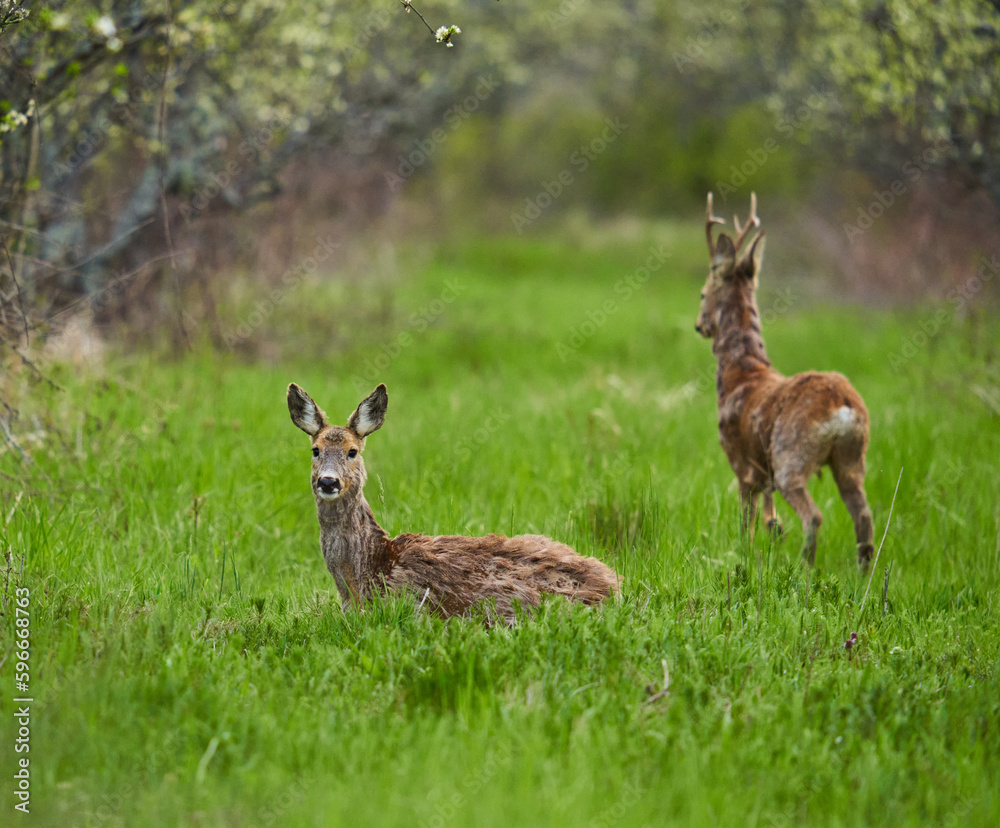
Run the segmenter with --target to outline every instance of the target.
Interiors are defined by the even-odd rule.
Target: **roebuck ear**
[[[765,246],[765,237],[762,231],[753,241],[750,246],[741,256],[738,269],[742,276],[748,279],[754,279],[760,271],[763,259]]]
[[[359,437],[364,438],[380,428],[384,423],[388,402],[387,390],[385,384],[380,384],[358,407],[349,419],[347,427],[355,431]]]
[[[307,393],[297,384],[293,383],[288,386],[287,397],[289,412],[293,423],[299,428],[312,437],[328,425],[327,417]]]
[[[736,248],[731,238],[727,234],[721,233],[716,241],[712,258],[711,265],[713,271],[720,271],[724,278],[729,278],[732,274],[732,269],[735,261],[736,253]]]

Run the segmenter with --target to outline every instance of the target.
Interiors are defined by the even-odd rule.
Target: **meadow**
[[[140,350],[110,353],[100,367],[46,366],[59,390],[20,373],[4,380],[19,391],[25,461],[11,448],[0,455],[0,545],[5,556],[1,736],[4,824],[69,825],[590,825],[984,825],[1000,825],[1000,503],[996,491],[1000,444],[1000,325],[995,317],[952,303],[906,310],[867,308],[820,298],[770,260],[764,263],[760,300],[769,355],[780,370],[830,369],[845,372],[867,401],[872,424],[867,490],[881,541],[898,480],[899,488],[871,588],[856,567],[852,524],[828,473],[810,487],[825,517],[814,571],[800,563],[801,527],[779,497],[787,538],[740,537],[736,484],[717,440],[713,356],[693,327],[707,264],[700,225],[661,224],[621,237],[474,239],[400,249],[393,266],[376,257],[357,273],[315,273],[285,286],[264,314],[252,281],[224,310],[232,340],[273,356],[248,359],[198,346],[185,357],[163,358]],[[368,501],[390,533],[545,533],[609,563],[624,577],[622,598],[592,610],[553,599],[514,629],[486,628],[476,619],[442,622],[396,600],[344,615],[319,552],[307,438],[290,423],[283,394],[295,380],[341,423],[378,381],[388,384],[387,424],[367,440]],[[13,817],[15,594],[30,589],[31,818]]]

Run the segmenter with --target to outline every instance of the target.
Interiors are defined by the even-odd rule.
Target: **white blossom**
[[[461,33],[461,29],[457,26],[453,25],[448,27],[443,26],[438,28],[435,34],[436,38],[436,42],[443,42],[449,47],[453,47],[452,37],[456,34]]]
[[[98,18],[93,22],[92,27],[94,31],[102,36],[106,39],[111,39],[117,34],[117,28],[112,18],[107,16],[103,16]]]

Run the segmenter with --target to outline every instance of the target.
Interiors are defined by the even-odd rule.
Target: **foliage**
[[[6,293],[18,277],[28,303],[55,304],[61,291],[90,293],[120,274],[170,254],[170,224],[176,234],[207,213],[227,207],[246,208],[280,190],[279,174],[292,159],[331,146],[363,158],[376,155],[393,141],[422,130],[464,75],[446,49],[434,54],[434,40],[419,36],[397,3],[317,2],[295,5],[265,0],[224,4],[191,2],[175,5],[131,0],[103,13],[88,2],[67,1],[48,4],[4,33],[0,43],[0,69],[5,77],[0,116],[4,128],[0,174],[0,218],[15,262],[0,286]]]
[[[767,188],[800,200],[818,176],[834,178],[847,151],[868,172],[899,178],[906,162],[933,149],[932,164],[998,196],[996,8],[985,0],[955,0],[937,4],[783,1],[772,5],[724,0],[680,4],[649,0],[607,5],[580,0],[515,8],[503,3],[438,0],[417,10],[397,0],[313,0],[295,5],[268,0],[233,3],[63,0],[27,8],[11,1],[0,7],[0,226],[6,248],[0,257],[0,325],[9,344],[24,325],[16,306],[43,316],[125,279],[149,289],[128,301],[163,309],[179,323],[191,291],[211,294],[212,253],[225,248],[246,265],[267,216],[259,206],[281,194],[295,165],[317,182],[326,170],[374,169],[386,185],[371,199],[373,212],[429,169],[441,177],[441,200],[454,199],[465,214],[495,193],[518,210],[565,168],[570,154],[600,133],[605,117],[629,123],[627,138],[590,166],[565,200],[595,211],[676,212],[702,200],[705,189]],[[821,164],[801,151],[820,135]],[[510,208],[492,226],[510,230]],[[298,221],[280,213],[272,221]]]
[[[786,0],[778,4],[754,5],[747,10],[746,48],[757,54],[763,72],[773,86],[775,104],[787,112],[795,110],[813,87],[832,90],[833,102],[813,124],[834,143],[850,150],[860,164],[881,177],[899,178],[901,165],[929,146],[936,150],[936,167],[990,193],[995,204],[1000,205],[1000,5],[992,0],[951,0],[935,3],[911,3],[900,0],[844,0],[834,3],[811,0]],[[774,48],[760,49],[763,42],[774,44]]]
[[[280,341],[285,357],[249,367],[205,350],[165,363],[132,352],[84,372],[53,362],[49,370],[66,391],[35,387],[13,428],[33,463],[0,453],[0,550],[11,569],[5,589],[30,588],[32,817],[38,824],[361,825],[853,825],[998,824],[1000,652],[995,623],[1000,587],[995,458],[1000,450],[996,320],[961,313],[951,304],[905,314],[809,307],[800,285],[779,304],[765,267],[760,304],[770,355],[781,370],[842,369],[864,394],[873,418],[867,486],[881,536],[899,470],[903,481],[864,617],[858,615],[866,581],[855,570],[852,527],[829,475],[811,485],[825,516],[816,571],[800,566],[801,531],[780,501],[789,536],[781,546],[739,538],[737,492],[717,439],[713,357],[693,328],[706,261],[701,227],[660,225],[628,243],[589,232],[567,241],[467,241],[441,249],[400,248],[407,278],[391,278],[380,255],[356,278],[327,272],[296,284],[269,318],[253,317],[258,284],[249,280],[244,305],[223,310],[252,339]],[[624,599],[595,610],[552,602],[512,631],[428,618],[397,602],[342,616],[318,551],[314,506],[308,493],[309,442],[289,423],[282,392],[290,379],[321,392],[331,415],[345,416],[379,379],[390,386],[389,419],[366,447],[371,503],[390,532],[543,531],[610,561],[625,577]],[[637,283],[652,246],[670,263]],[[2,738],[14,744],[10,692],[4,694]],[[6,596],[0,650],[7,651],[15,622]],[[437,307],[447,285],[460,287],[455,302]],[[25,376],[6,377],[22,391],[32,387]]]

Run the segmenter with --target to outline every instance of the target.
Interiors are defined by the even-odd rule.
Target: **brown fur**
[[[311,436],[314,456],[311,481],[317,505],[322,552],[344,605],[363,605],[375,595],[390,591],[408,593],[417,602],[444,617],[467,615],[474,606],[483,603],[488,619],[493,612],[510,624],[516,617],[518,604],[526,610],[539,605],[542,593],[553,593],[590,605],[618,592],[617,576],[608,566],[593,558],[580,556],[567,546],[539,535],[522,535],[510,538],[492,534],[484,537],[434,536],[405,533],[391,539],[377,522],[363,495],[366,473],[362,455],[366,436],[382,426],[389,398],[382,384],[355,410],[346,427],[330,426],[325,415],[299,386],[291,384],[287,393],[292,422]]]
[[[772,367],[765,350],[755,296],[764,247],[764,233],[757,234],[741,253],[739,248],[751,229],[759,226],[753,198],[749,223],[742,231],[737,220],[737,241],[722,233],[713,244],[712,225],[722,221],[712,216],[712,201],[709,193],[707,227],[712,269],[704,286],[696,331],[713,340],[713,352],[718,362],[717,383],[720,441],[739,483],[744,527],[753,526],[759,495],[763,495],[764,518],[771,529],[781,532],[772,495],[777,489],[801,518],[805,539],[804,555],[811,565],[815,561],[816,537],[823,518],[806,487],[809,477],[828,465],[855,525],[859,566],[867,568],[872,554],[872,516],[864,491],[865,461],[869,432],[868,412],[860,395],[840,373],[805,372],[786,378]]]

